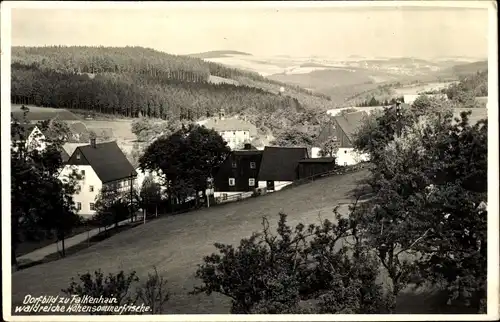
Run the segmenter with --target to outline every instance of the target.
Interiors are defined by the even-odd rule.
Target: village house
[[[234,118],[226,118],[224,110],[222,108],[218,118],[213,118],[209,119],[205,122],[199,123],[209,129],[213,129],[219,133],[223,139],[227,142],[228,146],[231,150],[241,149],[245,143],[250,143],[253,138],[257,136],[257,130],[255,126],[244,119]]]
[[[257,149],[249,144],[245,144],[244,149],[232,151],[222,164],[219,167],[215,175],[213,184],[214,188],[214,197],[224,200],[231,196],[254,191],[258,186],[258,178],[262,157],[263,151]]]
[[[73,197],[77,210],[77,214],[85,218],[90,218],[96,214],[95,207],[95,203],[101,189],[105,186],[120,190],[125,194],[133,188],[137,174],[135,170],[115,141],[102,143],[97,143],[93,138],[89,144],[76,147],[60,174],[59,178],[64,181],[68,180],[72,173],[78,174],[82,177],[78,182],[77,191]]]
[[[20,133],[16,131],[16,133],[12,133],[11,142],[15,151],[16,151],[20,144],[24,144],[27,150],[36,150],[40,152],[44,151],[51,143],[51,139],[56,138],[56,134],[49,132],[51,131],[42,132],[38,126],[34,124],[28,123],[21,123],[23,124],[16,123],[20,125],[21,129]],[[60,149],[61,157],[63,164],[69,160],[69,154],[64,149]]]
[[[299,178],[298,167],[300,160],[308,158],[307,148],[295,147],[270,147],[266,146],[263,151],[261,164],[258,175],[258,188],[266,188],[267,192],[278,191],[292,183]]]
[[[353,145],[354,135],[359,126],[361,126],[365,118],[368,114],[364,112],[352,112],[354,113],[338,114],[331,118],[322,128],[316,140],[316,146],[312,150],[313,157],[318,157],[320,148],[326,141],[332,139],[338,141],[338,149],[335,157],[337,165],[344,166],[353,165],[364,161],[368,161],[369,156],[355,150]]]
[[[20,144],[24,144],[27,150],[35,150],[42,151],[46,149],[48,141],[46,137],[39,128],[36,124],[25,123],[20,124],[20,132],[13,132],[11,137],[12,143],[15,149]]]

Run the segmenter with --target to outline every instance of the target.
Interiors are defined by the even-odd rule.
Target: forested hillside
[[[175,121],[193,120],[214,115],[223,107],[228,114],[253,115],[252,119],[262,121],[256,126],[271,128],[289,126],[305,111],[313,111],[317,113],[335,107],[324,95],[314,95],[303,89],[268,80],[256,73],[238,70],[192,57],[170,55],[155,50],[138,47],[113,48],[109,47],[12,47],[12,102],[18,104],[30,104],[40,106],[63,108],[71,108],[131,117],[143,115]],[[237,80],[240,86],[228,84],[213,84],[208,81],[210,75]],[[286,87],[285,96],[277,95],[281,86]]]

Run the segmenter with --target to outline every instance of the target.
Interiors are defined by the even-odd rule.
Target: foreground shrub
[[[148,279],[141,285],[135,271],[126,274],[123,270],[116,274],[109,273],[106,277],[100,270],[95,271],[93,276],[89,273],[79,275],[79,280],[78,282],[73,278],[68,288],[61,291],[70,296],[75,295],[82,297],[86,295],[95,298],[101,297],[110,299],[113,298],[117,301],[112,305],[119,306],[125,304],[131,304],[148,306],[150,310],[143,313],[148,314],[159,314],[164,313],[165,305],[169,298],[169,293],[167,289],[167,282],[164,278],[160,276],[156,268],[154,268],[154,274],[148,274]],[[94,315],[102,314],[100,315],[114,314],[111,312],[104,312],[88,312]],[[135,293],[130,291],[135,287]],[[138,314],[138,312],[132,312],[131,314]],[[124,312],[120,314],[126,314],[129,312]]]
[[[214,292],[229,296],[232,300],[231,313],[245,314],[252,313],[266,314],[319,313],[378,313],[383,311],[384,297],[381,286],[376,283],[375,279],[378,274],[378,262],[361,245],[358,238],[355,223],[344,218],[335,210],[335,224],[326,219],[319,225],[310,224],[307,228],[302,224],[297,225],[294,229],[287,225],[285,214],[280,214],[276,235],[271,233],[267,219],[263,218],[263,229],[261,233],[255,233],[249,238],[242,239],[237,249],[231,245],[215,244],[218,252],[204,258],[204,262],[197,270],[196,275],[204,284],[194,288],[193,294],[204,293],[208,295]]]

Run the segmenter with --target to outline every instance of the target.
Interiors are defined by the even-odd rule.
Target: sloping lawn
[[[12,277],[13,305],[19,304],[27,293],[34,296],[59,294],[61,289],[68,286],[71,278],[88,271],[93,271],[100,268],[104,273],[135,270],[143,280],[155,265],[158,270],[169,282],[171,298],[168,304],[169,314],[229,314],[230,301],[226,298],[215,294],[210,296],[202,295],[193,296],[188,294],[195,284],[201,283],[193,277],[198,264],[201,263],[203,256],[211,254],[215,249],[213,244],[217,242],[237,244],[241,238],[249,236],[252,232],[260,230],[262,215],[271,216],[271,224],[275,226],[280,210],[289,215],[289,224],[317,222],[319,214],[323,218],[333,217],[332,209],[336,204],[348,202],[352,191],[368,173],[365,169],[354,173],[326,178],[287,190],[230,204],[159,219],[119,234],[68,258],[15,272]],[[423,308],[429,304],[422,302]],[[416,301],[410,297],[409,302]]]

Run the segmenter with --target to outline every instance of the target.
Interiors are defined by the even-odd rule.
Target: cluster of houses
[[[209,120],[203,125],[218,131],[228,144],[232,151],[227,158],[220,166],[213,180],[213,196],[223,201],[232,195],[261,190],[268,192],[278,191],[298,180],[334,170],[336,166],[352,165],[368,159],[355,151],[352,144],[352,135],[366,114],[362,112],[338,115],[322,128],[316,142],[318,146],[333,137],[338,141],[338,150],[335,156],[327,157],[318,157],[319,147],[313,148],[311,154],[306,147],[280,147],[268,146],[256,148],[249,143],[257,134],[256,127],[241,119],[226,119],[222,110],[218,119]],[[140,187],[145,177],[149,175],[158,180],[158,176],[133,166],[115,141],[97,143],[94,138],[87,143],[67,143],[62,146],[61,155],[64,164],[59,176],[61,180],[68,180],[71,174],[78,173],[80,178],[74,198],[78,214],[88,219],[96,214],[95,203],[100,191],[105,185],[128,192],[133,187]],[[34,124],[23,124],[25,144],[33,148],[44,149],[50,140],[51,133],[44,133]]]

